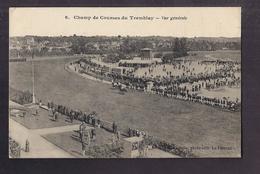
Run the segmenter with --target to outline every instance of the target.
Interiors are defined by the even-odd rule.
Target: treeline
[[[172,51],[174,52],[172,53],[167,54],[162,57],[162,61],[165,63],[169,63],[173,61],[174,59],[175,58],[187,56],[188,54],[189,49],[187,43],[187,39],[185,38],[180,38],[182,39],[176,38],[174,41],[173,47]]]
[[[240,50],[241,48],[241,42],[218,42],[203,40],[191,40],[187,42],[187,46],[190,52],[191,51],[213,51],[225,49],[232,50]]]
[[[212,51],[225,49],[232,50],[240,50],[241,48],[241,43],[239,42],[218,42],[203,40],[192,40],[185,38],[177,38],[173,39],[169,41],[165,41],[165,43],[163,43],[164,41],[159,42],[157,41],[154,42],[150,40],[144,39],[146,38],[141,39],[137,39],[129,37],[127,37],[120,40],[121,41],[117,40],[116,41],[120,42],[119,47],[114,48],[114,47],[109,46],[109,42],[107,46],[102,45],[98,47],[100,48],[99,49],[95,48],[92,43],[90,44],[85,40],[81,38],[78,39],[72,42],[72,52],[76,54],[82,53],[87,54],[95,54],[99,53],[104,54],[108,51],[116,53],[122,53],[127,55],[132,54],[139,54],[140,49],[145,48],[151,48],[155,51],[174,51],[174,49],[179,46],[175,44],[179,42],[176,43],[176,39],[181,41],[180,42],[181,42],[185,39],[185,44],[187,51]]]
[[[155,52],[171,51],[175,51],[180,46],[177,44],[183,44],[185,41],[185,49],[187,50],[182,53],[179,51],[181,57],[186,51],[212,51],[224,49],[233,50],[240,50],[241,46],[241,43],[239,39],[203,38],[185,38],[163,37],[134,37],[126,36],[128,37],[114,36],[115,37],[97,36],[88,37],[75,35],[73,36],[47,37],[33,36],[19,37],[11,38],[11,44],[16,44],[15,41],[19,41],[21,48],[19,49],[10,49],[10,57],[21,57],[30,56],[33,54],[36,56],[59,56],[63,55],[84,54],[112,54],[121,55],[118,57],[133,55],[138,55],[141,48],[152,48]],[[32,45],[31,49],[28,49],[28,44],[25,40],[29,37],[34,38],[34,45]],[[176,42],[177,39],[180,42]]]
[[[50,50],[48,47],[43,47],[39,49],[35,49],[29,50],[25,48],[20,49],[22,50],[13,49],[9,50],[9,57],[20,57],[22,58],[27,57],[31,58],[33,56],[41,57],[48,56],[66,56],[73,55],[73,53],[71,51],[64,48],[55,48]]]

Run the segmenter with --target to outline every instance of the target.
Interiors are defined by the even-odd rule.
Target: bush
[[[13,139],[9,137],[9,155],[13,158],[19,158],[20,156],[21,147],[20,147],[19,143],[14,140]]]
[[[188,148],[183,147],[179,147],[172,143],[169,143],[165,141],[159,139],[152,136],[148,136],[147,138],[146,136],[144,140],[147,145],[151,145],[155,148],[157,148],[169,153],[171,153],[175,155],[177,155],[184,158],[188,158],[195,157],[195,155],[191,153],[192,152],[188,150]]]
[[[118,146],[114,147],[114,146],[107,144],[99,146],[94,145],[96,146],[94,146],[89,147],[89,148],[86,152],[86,154],[93,157],[94,158],[120,158],[120,153],[122,152]]]
[[[11,88],[9,89],[10,99],[17,103],[21,104],[22,105],[30,103],[32,103],[33,97],[31,93],[29,92],[31,91],[26,90],[28,91],[20,91],[13,88]]]

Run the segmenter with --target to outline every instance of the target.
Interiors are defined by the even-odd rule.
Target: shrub
[[[31,93],[29,92],[31,91],[26,90],[28,91],[20,91],[13,88],[11,88],[9,89],[10,99],[16,102],[17,103],[21,104],[21,105],[25,104],[32,103],[32,99],[33,97]]]

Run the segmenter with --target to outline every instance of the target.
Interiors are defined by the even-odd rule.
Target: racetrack
[[[148,131],[151,134],[176,144],[188,147],[215,146],[232,147],[232,150],[218,150],[214,149],[204,150],[196,150],[193,152],[201,157],[239,157],[241,149],[240,147],[241,141],[241,112],[236,113],[225,111],[196,103],[192,103],[184,101],[136,92],[130,92],[123,94],[116,90],[112,89],[110,85],[95,81],[85,79],[73,73],[68,72],[64,68],[64,64],[72,60],[70,59],[35,61],[35,71],[36,97],[40,99],[44,102],[50,101],[84,111],[89,112],[95,110],[100,118],[110,121],[116,121],[122,127],[130,127]],[[21,62],[19,63],[10,63],[9,68],[10,68],[9,85],[17,89],[24,90],[31,89],[31,62]]]

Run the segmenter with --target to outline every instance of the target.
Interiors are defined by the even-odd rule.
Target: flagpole
[[[33,97],[32,95],[33,99],[32,97],[32,103],[35,104],[36,103],[35,94],[35,87],[34,74],[34,65],[33,56],[33,52],[32,54],[32,83],[33,87],[32,85],[33,89],[32,88],[33,92]]]

